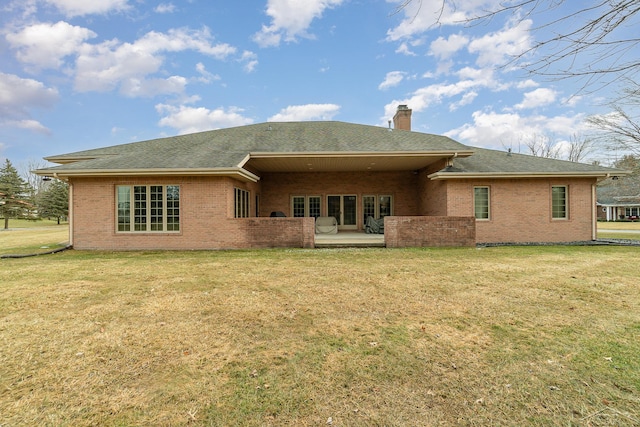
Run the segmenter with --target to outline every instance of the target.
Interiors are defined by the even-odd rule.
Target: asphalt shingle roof
[[[472,156],[465,158],[455,159],[452,172],[487,173],[546,173],[550,174],[555,173],[584,172],[584,173],[600,171],[607,173],[612,172],[616,172],[616,169],[605,167],[554,159],[537,157],[530,155],[478,148],[473,148],[474,152]]]
[[[475,152],[471,157],[454,159],[454,167],[445,171],[461,173],[526,173],[615,172],[615,169],[519,154],[467,146],[444,136],[334,121],[316,122],[285,122],[265,123],[196,133],[112,146],[47,157],[51,161],[61,163],[72,160],[72,162],[41,170],[60,173],[78,171],[166,169],[227,169],[237,167],[249,154],[258,152],[287,153],[392,152],[396,151],[433,153],[438,152]]]

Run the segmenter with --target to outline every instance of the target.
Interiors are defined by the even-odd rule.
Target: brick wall
[[[126,250],[147,249],[201,249],[279,247],[314,247],[314,223],[312,218],[233,218],[234,186],[252,190],[251,206],[253,211],[254,196],[259,190],[259,185],[252,183],[242,183],[229,178],[187,177],[166,178],[158,177],[141,179],[103,179],[93,178],[73,179],[73,219],[72,230],[74,248],[79,249]],[[150,185],[180,185],[180,213],[181,229],[179,233],[116,233],[115,185]]]
[[[488,186],[490,190],[490,221],[478,220],[476,224],[476,236],[478,243],[512,242],[516,243],[537,242],[562,242],[587,241],[592,239],[593,213],[592,186],[596,181],[591,179],[566,178],[568,179],[523,179],[513,180],[505,179],[483,180],[450,180],[447,185],[448,215],[457,216],[473,216],[473,186]],[[566,185],[568,189],[568,201],[569,219],[551,219],[551,185]]]
[[[260,216],[267,216],[274,211],[283,211],[287,216],[291,216],[291,197],[295,195],[321,196],[321,207],[322,215],[327,215],[326,195],[354,194],[358,196],[358,207],[357,223],[358,229],[364,228],[362,212],[362,195],[392,195],[394,199],[394,215],[418,215],[418,205],[417,188],[418,176],[410,171],[402,172],[378,172],[365,173],[359,172],[343,173],[266,173],[262,175],[261,182],[262,186]]]
[[[392,217],[385,217],[384,228],[386,248],[411,247],[431,247],[454,246],[476,246],[475,225],[475,219],[471,217],[432,216],[400,217],[394,216]]]

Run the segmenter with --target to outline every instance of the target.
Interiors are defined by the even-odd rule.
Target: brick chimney
[[[397,111],[393,118],[394,128],[395,129],[411,131],[411,118],[412,110],[406,105],[400,105],[397,107]]]

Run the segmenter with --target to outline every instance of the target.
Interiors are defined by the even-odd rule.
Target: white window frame
[[[473,202],[474,216],[477,221],[491,221],[491,190],[489,186],[473,186]],[[486,217],[482,216],[478,217],[478,208],[477,203],[480,201],[477,199],[476,190],[482,190],[486,190]],[[484,208],[484,206],[481,207]]]
[[[554,220],[569,220],[569,185],[551,185],[551,219]],[[564,216],[556,216],[556,209],[554,197],[554,188],[564,188],[564,199],[563,204]]]
[[[388,197],[390,205],[389,210],[389,214],[384,216],[390,216],[394,215],[394,199],[393,195],[389,194],[366,194],[362,196],[362,210],[363,220],[365,224],[368,216],[366,202],[367,204],[367,198],[374,198],[374,203],[373,207],[374,209],[374,219],[381,219],[381,198]]]
[[[250,191],[236,187],[234,187],[234,218],[246,218],[250,217]]]
[[[180,186],[169,184],[149,184],[147,185],[117,185],[115,189],[115,227],[116,233],[180,233]],[[169,188],[175,188],[172,192],[177,191],[177,199],[169,198]],[[160,194],[162,198],[154,200],[153,196]],[[127,193],[120,190],[128,190],[128,200],[124,199]],[[136,195],[140,195],[140,200],[136,200]],[[156,191],[159,186],[162,192]],[[126,206],[120,206],[123,202]],[[125,219],[129,221],[120,221]]]
[[[319,195],[292,195],[290,200],[291,214],[292,217],[312,217],[317,218],[318,216],[322,216],[322,197]],[[298,215],[301,213],[296,211],[296,199],[303,199],[304,206],[303,207],[303,215]],[[317,215],[312,215],[311,208],[311,199],[316,199],[318,203],[318,208],[316,212],[313,212]]]

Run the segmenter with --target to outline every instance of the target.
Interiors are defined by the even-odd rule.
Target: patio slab
[[[315,248],[341,247],[385,247],[385,243],[384,234],[369,234],[362,232],[339,232],[336,234],[315,234]]]

